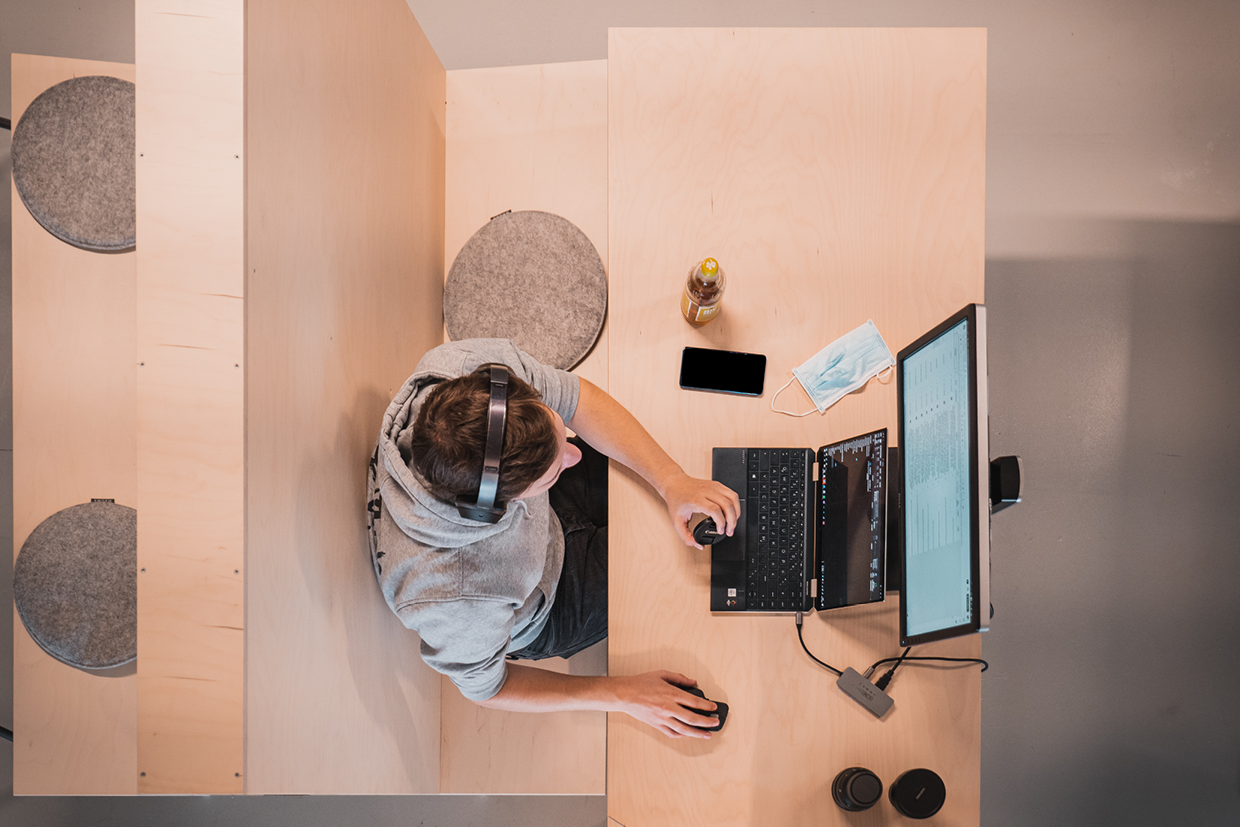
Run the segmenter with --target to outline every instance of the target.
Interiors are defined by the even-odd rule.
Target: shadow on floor
[[[982,825],[1143,825],[1240,823],[1240,663],[1233,657],[1240,632],[1240,308],[1240,226],[1147,222],[1087,222],[1074,228],[1077,239],[1099,238],[1098,252],[1059,259],[986,262],[992,455],[1020,453],[1025,467],[1024,502],[996,516],[991,526],[994,620],[983,646],[992,667],[983,681]]]

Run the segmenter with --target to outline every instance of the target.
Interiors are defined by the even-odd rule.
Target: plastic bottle
[[[681,301],[682,312],[688,322],[695,326],[703,326],[715,318],[720,310],[721,300],[726,284],[726,276],[714,258],[707,258],[690,268]]]

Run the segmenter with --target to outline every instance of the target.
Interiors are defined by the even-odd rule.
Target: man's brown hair
[[[489,370],[479,370],[467,375],[440,383],[428,394],[415,422],[411,444],[414,466],[427,482],[433,495],[450,503],[460,498],[476,500],[481,480],[490,395]],[[501,457],[497,501],[505,502],[522,493],[545,474],[559,455],[558,436],[549,410],[541,401],[541,394],[526,382],[510,374],[508,387],[506,424]]]

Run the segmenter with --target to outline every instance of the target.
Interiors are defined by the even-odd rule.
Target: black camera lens
[[[833,798],[839,807],[847,811],[861,811],[870,808],[881,798],[883,787],[881,780],[870,770],[858,766],[842,770],[836,777],[832,786]]]

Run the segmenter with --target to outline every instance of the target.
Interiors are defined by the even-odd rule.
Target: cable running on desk
[[[842,672],[834,667],[820,660],[810,652],[804,641],[802,631],[802,623],[803,621],[801,612],[797,612],[795,617],[798,637],[804,650],[809,657],[817,663],[824,667],[838,676],[843,676]]]
[[[881,659],[870,666],[863,676],[868,679],[880,665],[894,662],[894,666],[874,684],[881,690],[885,689],[892,679],[896,670],[906,661],[931,662],[941,662],[957,664],[981,664],[983,673],[990,667],[986,660],[975,658],[961,658],[941,656],[909,656],[912,647],[907,647],[900,656]],[[803,637],[803,613],[797,612],[795,616],[798,638],[806,654],[814,661],[838,676],[842,676],[842,672],[813,655],[808,648]]]

